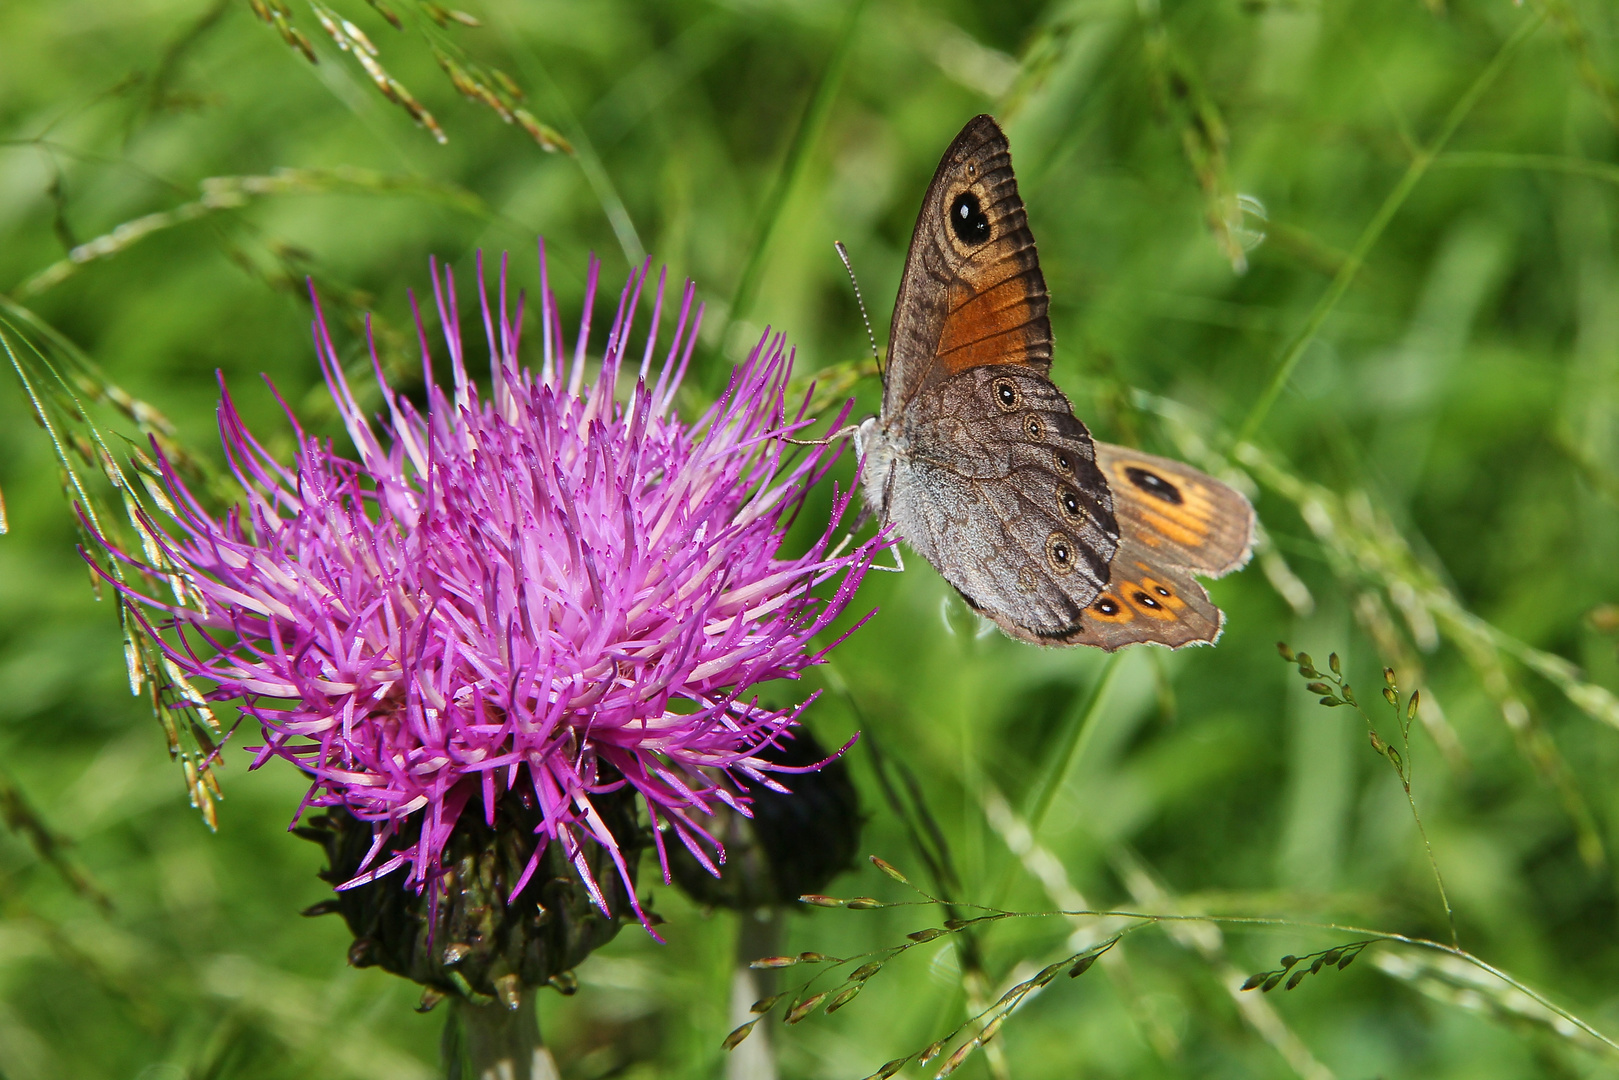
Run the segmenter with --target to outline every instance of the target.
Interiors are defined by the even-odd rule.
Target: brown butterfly
[[[1007,139],[993,118],[982,114],[967,124],[945,153],[925,196],[914,231],[893,317],[881,412],[855,431],[867,504],[979,611],[1015,638],[1045,645],[1091,644],[1109,651],[1140,641],[1176,647],[1216,641],[1224,618],[1192,575],[1218,576],[1243,566],[1250,554],[1255,514],[1244,495],[1184,463],[1093,440],[1049,375],[1052,353],[1048,294],[1013,173]]]

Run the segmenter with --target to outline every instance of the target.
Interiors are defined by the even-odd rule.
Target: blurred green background
[[[1412,737],[1413,794],[1454,904],[1460,943],[1610,1034],[1619,1034],[1619,700],[1619,262],[1619,8],[1607,0],[1077,0],[1066,2],[463,0],[477,27],[395,0],[403,32],[358,0],[286,8],[320,62],[312,65],[244,0],[12,0],[0,6],[0,289],[12,347],[81,348],[110,381],[169,416],[180,444],[216,461],[214,369],[224,372],[251,427],[285,451],[285,427],[262,371],[317,430],[335,430],[309,342],[308,274],[336,316],[340,349],[361,360],[360,313],[375,311],[385,361],[410,385],[408,289],[424,289],[430,254],[470,272],[475,251],[511,251],[516,280],[535,285],[534,236],[545,235],[564,311],[577,312],[588,251],[613,284],[648,252],[710,304],[690,410],[769,324],[796,343],[800,370],[849,378],[868,349],[833,240],[847,243],[882,339],[916,208],[940,153],[964,121],[985,110],[1004,121],[1052,296],[1057,379],[1098,436],[1188,458],[1250,490],[1267,536],[1254,565],[1210,589],[1229,621],[1215,650],[1046,652],[983,633],[927,565],[868,579],[855,607],[881,611],[837,654],[807,721],[829,743],[863,728],[917,776],[966,898],[1031,910],[1088,906],[1339,921],[1445,940],[1450,935],[1404,792],[1350,710],[1321,708],[1273,644],[1338,653],[1385,737],[1398,729],[1373,692],[1385,663],[1425,701]],[[443,1014],[415,1015],[416,989],[380,971],[348,968],[340,922],[296,915],[324,895],[318,851],[284,832],[304,785],[287,768],[248,774],[240,750],[228,754],[217,834],[201,822],[143,701],[129,697],[113,606],[91,594],[55,458],[15,378],[0,391],[0,483],[10,524],[0,550],[0,1002],[0,1072],[6,1079],[432,1076]],[[1469,966],[1392,945],[1267,997],[1235,991],[1243,975],[1354,937],[1300,926],[1135,933],[1087,975],[1033,997],[961,1074],[1003,1077],[1491,1077],[1612,1075],[1619,1056]],[[542,995],[541,1022],[566,1078],[721,1076],[738,921],[658,888],[667,946],[631,926],[581,968],[578,996]],[[770,1031],[783,1077],[858,1078],[937,1039],[965,1016],[961,952],[948,940],[913,949],[843,1012]],[[977,936],[987,996],[1097,937],[1096,919],[1000,923]],[[896,941],[939,917],[926,907],[793,914],[783,948],[844,955]],[[554,153],[454,87],[435,51],[467,79],[504,71],[574,153]],[[869,817],[863,848],[928,879],[861,746],[851,757]],[[449,140],[440,146],[321,28],[348,19]],[[904,889],[864,866],[829,891],[903,899]],[[1032,839],[1023,825],[1048,780],[1053,794]],[[854,384],[862,411],[875,409],[876,380]],[[103,908],[51,859],[111,897]]]

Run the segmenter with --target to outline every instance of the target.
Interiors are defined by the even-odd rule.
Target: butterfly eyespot
[[[1054,532],[1048,538],[1046,545],[1046,552],[1051,569],[1058,574],[1065,575],[1072,572],[1075,552],[1072,543],[1067,536],[1059,532]]]
[[[1172,592],[1162,586],[1154,586],[1154,589],[1161,597],[1168,598],[1172,597]]]
[[[957,238],[964,244],[977,245],[990,239],[991,228],[989,220],[982,211],[978,198],[969,190],[958,195],[952,203],[949,216],[952,228]]]
[[[1038,417],[1031,414],[1025,418],[1024,429],[1029,439],[1033,441],[1040,441],[1044,434],[1044,426]]]
[[[1016,408],[1021,399],[1016,387],[1010,380],[1002,379],[994,382],[994,390],[998,401],[1003,408],[1010,409]]]
[[[1062,507],[1070,516],[1078,516],[1080,512],[1080,501],[1076,493],[1070,489],[1061,489],[1059,496],[1059,500]]]
[[[1127,477],[1134,486],[1146,493],[1162,501],[1177,505],[1183,503],[1184,499],[1179,489],[1167,480],[1155,473],[1135,466],[1129,466],[1124,470]]]
[[[1073,473],[1073,466],[1072,462],[1066,453],[1058,451],[1055,456],[1056,463],[1059,470],[1066,473]]]
[[[1158,610],[1163,607],[1158,601],[1142,591],[1137,591],[1133,598],[1135,602],[1150,609]]]
[[[1092,605],[1093,610],[1105,617],[1111,618],[1120,614],[1121,608],[1117,601],[1111,597],[1105,596]]]

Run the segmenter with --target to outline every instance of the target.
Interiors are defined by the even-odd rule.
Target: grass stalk
[[[1356,278],[1372,248],[1485,91],[1494,83],[1514,55],[1545,19],[1541,13],[1528,18],[1501,47],[1491,61],[1453,105],[1434,140],[1417,154],[1366,226],[1325,293],[1318,300],[1302,328],[1286,346],[1275,366],[1263,392],[1250,410],[1237,433],[1234,443],[1250,442],[1290,380],[1302,356]]]

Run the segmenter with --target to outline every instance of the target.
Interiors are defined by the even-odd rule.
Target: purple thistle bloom
[[[683,424],[670,409],[696,341],[702,309],[686,284],[671,347],[653,375],[664,280],[661,273],[640,357],[630,354],[632,327],[650,262],[626,282],[596,375],[586,349],[599,264],[591,260],[581,327],[569,358],[540,246],[542,360],[537,373],[518,364],[523,297],[509,315],[504,259],[495,311],[479,278],[492,389],[484,396],[467,376],[452,274],[433,265],[434,292],[454,375],[448,390],[434,383],[426,333],[417,314],[427,393],[426,415],[389,389],[371,349],[388,416],[380,436],[350,390],[317,300],[313,335],[324,374],[358,455],[355,461],[298,428],[295,465],[279,465],[248,431],[226,393],[217,414],[231,468],[246,494],[241,505],[213,518],[163,460],[172,527],[144,521],[169,566],[143,569],[173,583],[178,603],[126,590],[129,599],[161,614],[165,653],[186,677],[208,680],[207,701],[235,701],[265,732],[252,766],[283,757],[313,779],[303,806],[343,806],[376,829],[371,852],[348,888],[407,867],[406,886],[437,888],[444,845],[463,811],[493,822],[498,799],[530,797],[544,815],[534,857],[511,895],[521,892],[547,843],[559,843],[603,911],[607,904],[581,853],[586,839],[608,848],[635,901],[628,869],[591,798],[629,783],[647,807],[667,881],[666,829],[712,871],[725,852],[698,820],[722,803],[746,811],[743,778],[785,791],[768,773],[797,771],[761,759],[805,708],[766,709],[749,691],[758,682],[797,675],[825,655],[809,642],[845,609],[886,533],[840,554],[829,547],[850,497],[834,488],[831,522],[804,556],[782,557],[783,532],[838,454],[818,446],[801,453],[778,438],[808,424],[802,409],[789,421],[784,395],[793,357],[768,330],[718,401],[695,424]],[[419,839],[400,851],[388,844],[410,815],[420,815]],[[624,363],[639,364],[627,401],[614,398]],[[829,598],[811,591],[837,578]]]

